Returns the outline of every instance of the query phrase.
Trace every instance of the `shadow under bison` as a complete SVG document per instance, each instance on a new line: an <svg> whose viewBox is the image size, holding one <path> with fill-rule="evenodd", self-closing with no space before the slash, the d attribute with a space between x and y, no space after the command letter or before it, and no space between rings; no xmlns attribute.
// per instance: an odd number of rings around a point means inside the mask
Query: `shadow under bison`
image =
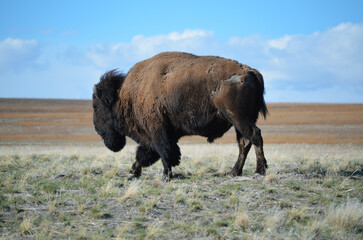
<svg viewBox="0 0 363 240"><path fill-rule="evenodd" d="M196 56L191 54L178 52L165 52L136 64L125 76L115 70L106 73L100 78L100 82L93 87L93 115L95 130L102 138L106 147L115 152L120 151L126 144L126 135L139 143L136 154L136 160L130 172L135 177L140 177L143 168L151 165L161 158L164 168L163 179L168 182L172 177L172 168L180 163L180 150L177 143L182 136L191 135L198 135L207 137L208 142L212 142L223 135L232 125L236 128L237 141L239 145L239 155L237 161L230 174L234 176L241 175L245 160L252 144L255 146L257 164L256 173L265 174L267 164L263 150L263 141L260 129L255 125L260 112L265 118L268 112L264 99L264 84L263 77L257 70L233 60L211 56Z"/></svg>

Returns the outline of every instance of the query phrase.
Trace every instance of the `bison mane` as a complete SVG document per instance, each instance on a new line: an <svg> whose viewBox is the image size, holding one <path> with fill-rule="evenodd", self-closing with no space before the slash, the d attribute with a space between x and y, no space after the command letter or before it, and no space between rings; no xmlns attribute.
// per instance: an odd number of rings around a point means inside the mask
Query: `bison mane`
<svg viewBox="0 0 363 240"><path fill-rule="evenodd" d="M110 108L118 99L118 92L122 85L126 77L126 75L117 71L118 70L114 69L102 75L99 82L94 89L94 93L96 97L100 100L101 104L105 107L109 107Z"/></svg>

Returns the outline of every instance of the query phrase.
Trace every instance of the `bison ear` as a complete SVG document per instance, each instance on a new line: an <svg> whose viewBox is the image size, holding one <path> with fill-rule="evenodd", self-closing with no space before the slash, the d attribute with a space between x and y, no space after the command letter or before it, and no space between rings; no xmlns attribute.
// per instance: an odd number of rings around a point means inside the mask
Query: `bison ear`
<svg viewBox="0 0 363 240"><path fill-rule="evenodd" d="M117 70L112 70L108 72L107 72L103 75L102 75L100 79L100 83L95 86L94 91L95 96L97 97L102 105L107 108L111 108L118 98L118 91L120 88L125 78L125 75L121 73L118 73Z"/></svg>
<svg viewBox="0 0 363 240"><path fill-rule="evenodd" d="M109 108L114 104L117 99L117 90L116 92L110 89L99 89L95 84L93 87L93 93L94 95L100 102L104 107Z"/></svg>
<svg viewBox="0 0 363 240"><path fill-rule="evenodd" d="M109 90L105 90L100 94L99 99L102 105L107 108L111 108L116 101L117 99L117 92L116 92Z"/></svg>

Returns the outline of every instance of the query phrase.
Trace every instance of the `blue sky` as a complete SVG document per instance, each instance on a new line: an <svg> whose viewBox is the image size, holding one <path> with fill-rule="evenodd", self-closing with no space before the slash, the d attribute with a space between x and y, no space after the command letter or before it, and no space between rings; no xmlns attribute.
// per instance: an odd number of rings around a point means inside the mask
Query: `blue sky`
<svg viewBox="0 0 363 240"><path fill-rule="evenodd" d="M363 13L363 1L186 1L82 1L33 1L0 0L0 78L1 84L0 97L90 99L92 86L105 71L116 68L126 72L137 62L163 51L185 51L200 55L216 55L237 60L260 70L264 76L265 80L267 102L322 102L363 103Z"/></svg>

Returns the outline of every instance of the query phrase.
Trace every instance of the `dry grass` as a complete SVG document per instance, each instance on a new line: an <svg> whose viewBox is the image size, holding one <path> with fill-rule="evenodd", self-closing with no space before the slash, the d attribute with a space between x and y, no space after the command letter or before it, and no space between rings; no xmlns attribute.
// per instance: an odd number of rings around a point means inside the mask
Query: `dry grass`
<svg viewBox="0 0 363 240"><path fill-rule="evenodd" d="M132 183L125 192L123 196L118 199L119 202L122 202L135 196L138 192L139 187L138 185L138 181L137 183L136 181Z"/></svg>
<svg viewBox="0 0 363 240"><path fill-rule="evenodd" d="M241 229L246 230L248 229L249 221L249 217L246 211L245 210L241 210L243 211L240 211L236 213L235 222L235 226L238 228L243 228Z"/></svg>
<svg viewBox="0 0 363 240"><path fill-rule="evenodd" d="M348 201L338 205L339 206L331 206L328 210L326 214L326 221L329 225L337 228L343 231L357 231L355 230L362 231L363 229L363 203L356 200L348 200Z"/></svg>
<svg viewBox="0 0 363 240"><path fill-rule="evenodd" d="M265 184L266 183L270 183L276 181L277 181L278 177L274 172L269 172L271 173L268 173L264 179Z"/></svg>
<svg viewBox="0 0 363 240"><path fill-rule="evenodd" d="M23 219L20 225L20 232L24 235L31 235L35 233L35 231L32 225L31 220L25 215L27 214L24 214Z"/></svg>
<svg viewBox="0 0 363 240"><path fill-rule="evenodd" d="M168 183L161 182L162 166L160 162L144 170L141 179L130 181L126 179L134 158L136 145L129 145L121 152L117 154L111 153L102 146L93 144L51 145L26 145L4 146L0 147L0 239L170 239L171 236L176 239L363 239L363 185L363 148L357 145L266 144L265 150L269 165L266 177L254 176L255 158L252 151L247 160L243 176L233 178L224 174L233 166L239 150L235 144L181 144L183 158L180 166L174 168L175 179Z"/></svg>

